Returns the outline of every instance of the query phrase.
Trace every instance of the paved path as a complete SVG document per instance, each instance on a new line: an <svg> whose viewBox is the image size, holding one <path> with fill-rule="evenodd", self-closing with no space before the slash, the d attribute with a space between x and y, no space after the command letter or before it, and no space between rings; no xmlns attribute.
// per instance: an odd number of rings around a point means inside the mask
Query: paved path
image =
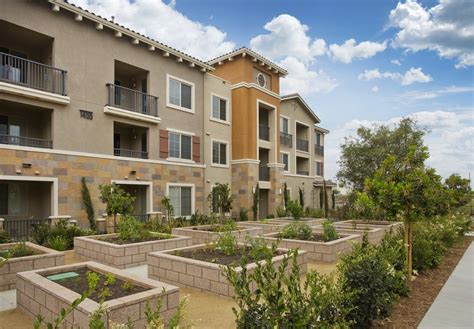
<svg viewBox="0 0 474 329"><path fill-rule="evenodd" d="M418 328L422 329L439 328L474 328L474 243L471 244L463 256L446 283L443 287L423 319Z"/></svg>

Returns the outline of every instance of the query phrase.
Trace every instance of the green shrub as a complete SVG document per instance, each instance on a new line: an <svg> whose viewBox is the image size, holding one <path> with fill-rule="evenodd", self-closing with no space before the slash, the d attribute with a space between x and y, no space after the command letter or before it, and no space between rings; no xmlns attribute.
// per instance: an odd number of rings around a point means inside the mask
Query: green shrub
<svg viewBox="0 0 474 329"><path fill-rule="evenodd" d="M333 224L330 220L325 220L323 223L323 240L327 242L335 240L339 238L339 234L338 234L336 229Z"/></svg>
<svg viewBox="0 0 474 329"><path fill-rule="evenodd" d="M68 241L66 237L59 235L55 235L57 236L52 236L48 239L47 243L48 247L58 251L63 251L68 249Z"/></svg>
<svg viewBox="0 0 474 329"><path fill-rule="evenodd" d="M235 236L229 231L226 231L219 235L219 236L217 240L212 243L212 247L213 249L218 251L225 255L229 256L235 254L238 248L237 240Z"/></svg>
<svg viewBox="0 0 474 329"><path fill-rule="evenodd" d="M289 212L283 208L284 207L278 206L276 212L277 210L277 216L278 218L287 217Z"/></svg>
<svg viewBox="0 0 474 329"><path fill-rule="evenodd" d="M144 228L144 224L132 216L123 216L119 222L117 226L118 230L118 236L121 240L126 241L137 242L147 238L150 236L150 232Z"/></svg>
<svg viewBox="0 0 474 329"><path fill-rule="evenodd" d="M248 237L247 241L247 245L251 246L250 247L250 251L249 254L253 260L258 261L262 259L272 258L274 255L272 249L268 245L267 241L265 239L258 237L256 238Z"/></svg>
<svg viewBox="0 0 474 329"><path fill-rule="evenodd" d="M33 226L32 230L30 234L30 238L33 243L44 246L48 240L51 232L51 229L49 225L45 224L41 224Z"/></svg>
<svg viewBox="0 0 474 329"><path fill-rule="evenodd" d="M289 200L287 209L288 211L295 220L299 220L303 215L304 211L303 208L297 201L293 200Z"/></svg>
<svg viewBox="0 0 474 329"><path fill-rule="evenodd" d="M92 235L96 232L89 230L84 230L78 227L69 225L67 220L60 220L54 227L50 227L50 225L46 224L40 224L34 226L30 235L31 241L37 244L55 249L50 245L50 241L57 237L61 237L65 242L66 246L64 250L68 250L73 249L74 245L74 237L88 235ZM62 241L60 244L58 241L58 245L62 247Z"/></svg>
<svg viewBox="0 0 474 329"><path fill-rule="evenodd" d="M4 231L0 231L0 244L6 243L10 243L12 240L7 231L3 230Z"/></svg>
<svg viewBox="0 0 474 329"><path fill-rule="evenodd" d="M275 218L275 215L273 214L268 214L266 217L266 219L271 219Z"/></svg>
<svg viewBox="0 0 474 329"><path fill-rule="evenodd" d="M280 237L286 239L307 240L311 239L313 235L311 227L305 223L299 222L294 222L289 224L285 225L280 234Z"/></svg>
<svg viewBox="0 0 474 329"><path fill-rule="evenodd" d="M308 207L306 207L305 211L305 215L306 217L315 218L323 218L324 216L324 211L323 209L319 209Z"/></svg>
<svg viewBox="0 0 474 329"><path fill-rule="evenodd" d="M248 221L248 209L244 208L240 208L239 215L239 220L242 221Z"/></svg>

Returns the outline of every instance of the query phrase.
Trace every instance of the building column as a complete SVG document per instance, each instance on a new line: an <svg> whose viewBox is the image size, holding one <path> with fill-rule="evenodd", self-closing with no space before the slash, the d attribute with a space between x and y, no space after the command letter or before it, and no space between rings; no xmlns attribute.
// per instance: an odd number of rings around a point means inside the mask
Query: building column
<svg viewBox="0 0 474 329"><path fill-rule="evenodd" d="M248 219L253 219L252 211L253 201L253 192L259 180L259 160L247 159L249 160L235 160L231 162L232 170L232 178L231 191L233 199L233 203L232 216L238 218L241 209L247 210Z"/></svg>
<svg viewBox="0 0 474 329"><path fill-rule="evenodd" d="M269 191L269 203L268 208L269 214L273 214L276 216L278 206L279 207L283 207L284 200L283 189L284 186L283 179L284 164L278 163L271 164L267 164L270 169L270 179L271 187Z"/></svg>

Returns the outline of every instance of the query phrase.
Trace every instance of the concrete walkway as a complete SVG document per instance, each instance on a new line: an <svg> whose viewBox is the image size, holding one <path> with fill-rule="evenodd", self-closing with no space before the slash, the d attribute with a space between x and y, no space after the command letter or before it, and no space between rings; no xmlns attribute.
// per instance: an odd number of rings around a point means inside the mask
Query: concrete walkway
<svg viewBox="0 0 474 329"><path fill-rule="evenodd" d="M422 329L437 328L474 328L474 242L470 245L446 283L443 287L423 319L418 328Z"/></svg>

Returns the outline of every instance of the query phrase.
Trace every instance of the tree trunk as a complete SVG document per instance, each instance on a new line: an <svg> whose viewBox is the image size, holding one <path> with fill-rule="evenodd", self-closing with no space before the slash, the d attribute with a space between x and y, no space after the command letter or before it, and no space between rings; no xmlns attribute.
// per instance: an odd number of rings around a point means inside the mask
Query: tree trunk
<svg viewBox="0 0 474 329"><path fill-rule="evenodd" d="M409 221L405 221L404 226L404 239L405 243L406 259L406 277L407 283L408 285L411 281L412 269L412 223Z"/></svg>

